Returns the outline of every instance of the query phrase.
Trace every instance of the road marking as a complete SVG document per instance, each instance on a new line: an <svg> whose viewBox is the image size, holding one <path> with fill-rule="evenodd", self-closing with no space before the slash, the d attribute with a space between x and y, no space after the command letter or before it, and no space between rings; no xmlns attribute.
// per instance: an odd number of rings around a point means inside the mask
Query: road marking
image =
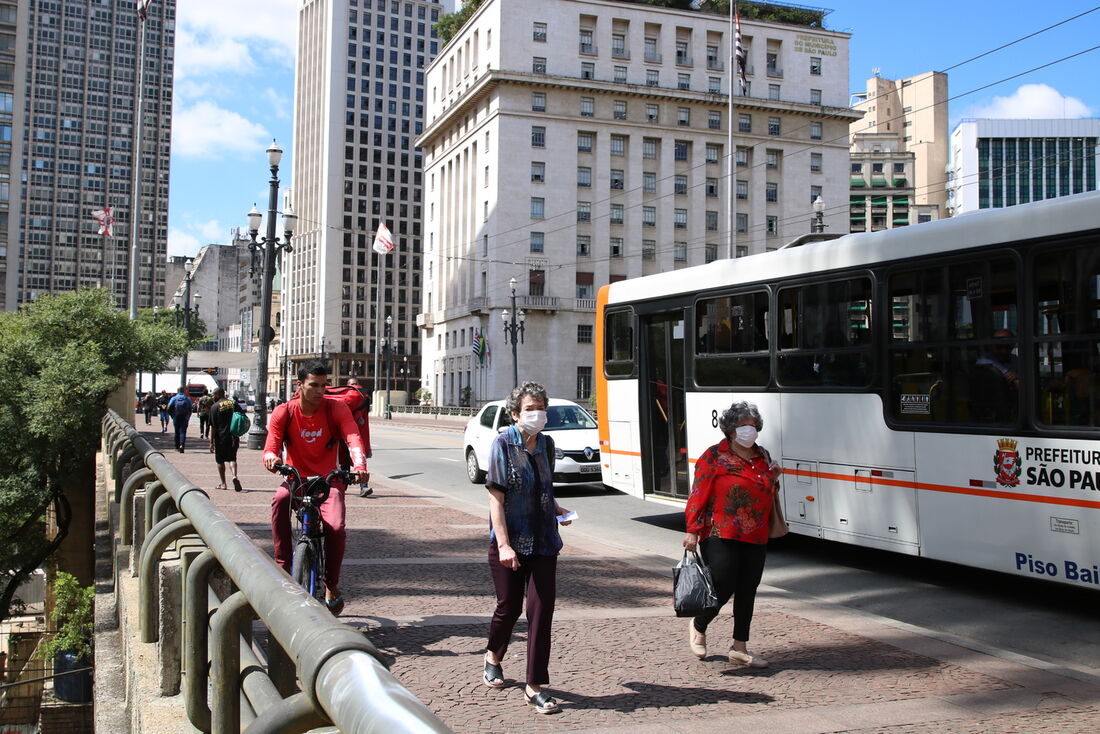
<svg viewBox="0 0 1100 734"><path fill-rule="evenodd" d="M441 460L454 462L463 463L463 460L454 458L446 457L436 457Z"/></svg>

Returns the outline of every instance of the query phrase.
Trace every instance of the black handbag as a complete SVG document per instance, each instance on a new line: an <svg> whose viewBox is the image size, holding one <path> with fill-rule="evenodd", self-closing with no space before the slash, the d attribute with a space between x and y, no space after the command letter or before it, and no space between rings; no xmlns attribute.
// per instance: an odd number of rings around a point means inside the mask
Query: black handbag
<svg viewBox="0 0 1100 734"><path fill-rule="evenodd" d="M683 559L674 568L674 609L677 617L693 617L719 606L715 593L713 581L709 570L695 551L685 550Z"/></svg>

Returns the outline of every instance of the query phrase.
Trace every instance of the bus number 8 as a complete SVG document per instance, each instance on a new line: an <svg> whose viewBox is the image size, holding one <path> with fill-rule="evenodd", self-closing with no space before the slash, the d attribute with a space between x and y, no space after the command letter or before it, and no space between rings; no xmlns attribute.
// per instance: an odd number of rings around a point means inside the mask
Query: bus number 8
<svg viewBox="0 0 1100 734"><path fill-rule="evenodd" d="M718 410L712 410L712 427L718 428L719 424L718 415Z"/></svg>

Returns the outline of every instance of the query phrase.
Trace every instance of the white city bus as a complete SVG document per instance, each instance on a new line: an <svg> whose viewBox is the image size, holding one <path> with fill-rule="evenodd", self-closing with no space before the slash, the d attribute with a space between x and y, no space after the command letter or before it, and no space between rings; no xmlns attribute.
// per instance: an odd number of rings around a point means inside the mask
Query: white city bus
<svg viewBox="0 0 1100 734"><path fill-rule="evenodd" d="M782 500L792 532L1100 589L1100 247L1100 193L1092 192L887 231L860 234L613 283L599 291L596 335L598 415L604 483L643 498L682 503L689 493L694 460L721 438L716 419L734 400L756 402L765 420L760 440L783 465Z"/></svg>

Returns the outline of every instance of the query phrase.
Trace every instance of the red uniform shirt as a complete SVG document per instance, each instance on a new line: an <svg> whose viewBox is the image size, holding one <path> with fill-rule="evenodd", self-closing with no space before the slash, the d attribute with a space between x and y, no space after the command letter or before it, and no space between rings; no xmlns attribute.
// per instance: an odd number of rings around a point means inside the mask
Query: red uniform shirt
<svg viewBox="0 0 1100 734"><path fill-rule="evenodd" d="M312 416L305 416L301 410L299 398L276 407L271 416L263 456L280 458L285 444L286 455L284 461L297 469L303 477L325 475L337 468L339 446L343 440L349 447L353 472L366 472L365 454L358 427L348 407L343 402L321 399L321 405Z"/></svg>
<svg viewBox="0 0 1100 734"><path fill-rule="evenodd" d="M710 448L697 460L693 483L686 509L686 531L705 537L713 536L757 544L767 543L770 516L778 484L769 470L770 459L765 451L758 447L757 455L747 461L733 452L727 438Z"/></svg>

